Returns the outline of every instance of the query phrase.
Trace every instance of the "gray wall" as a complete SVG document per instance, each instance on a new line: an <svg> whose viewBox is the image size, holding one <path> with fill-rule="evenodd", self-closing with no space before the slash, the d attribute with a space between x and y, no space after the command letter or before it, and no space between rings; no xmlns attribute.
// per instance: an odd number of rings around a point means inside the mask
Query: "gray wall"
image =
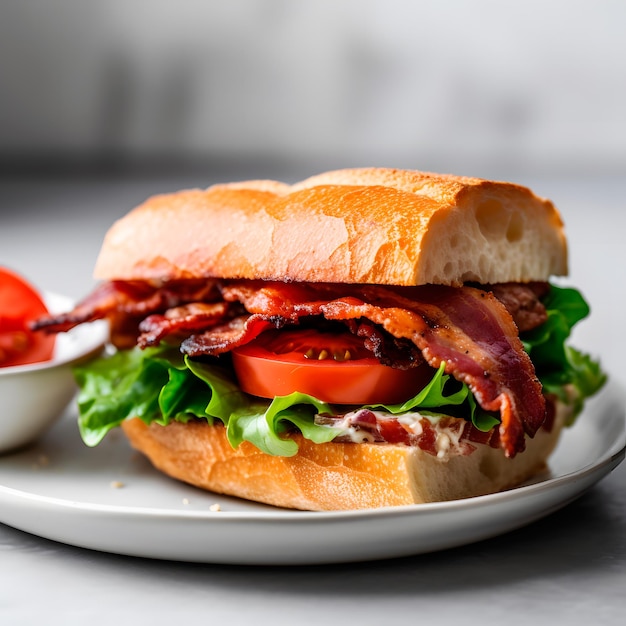
<svg viewBox="0 0 626 626"><path fill-rule="evenodd" d="M505 169L533 173L626 172L626 2L618 0L428 0L423 2L406 0L109 0L0 0L0 155L22 157L52 155L87 157L110 154L144 157L183 155L187 157L308 159L335 165L397 165L483 175Z"/></svg>

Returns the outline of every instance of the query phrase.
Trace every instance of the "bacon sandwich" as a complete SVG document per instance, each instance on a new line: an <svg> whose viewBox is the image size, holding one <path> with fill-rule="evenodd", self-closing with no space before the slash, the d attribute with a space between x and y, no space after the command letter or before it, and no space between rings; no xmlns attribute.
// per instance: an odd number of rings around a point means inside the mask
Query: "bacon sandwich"
<svg viewBox="0 0 626 626"><path fill-rule="evenodd" d="M566 344L573 325L588 314L589 308L578 290L557 285L552 278L567 275L567 246L561 217L551 202L518 185L449 175L376 168L328 172L292 185L267 180L240 182L152 197L114 224L107 234L95 267L96 289L70 312L39 320L35 326L45 332L59 332L96 319L109 319L113 350L77 370L80 432L87 445L95 445L113 428L121 426L132 445L167 475L207 490L283 507L314 510L354 509L415 504L489 494L521 484L543 470L564 425L571 424L588 396L600 389L605 377L596 361Z"/></svg>

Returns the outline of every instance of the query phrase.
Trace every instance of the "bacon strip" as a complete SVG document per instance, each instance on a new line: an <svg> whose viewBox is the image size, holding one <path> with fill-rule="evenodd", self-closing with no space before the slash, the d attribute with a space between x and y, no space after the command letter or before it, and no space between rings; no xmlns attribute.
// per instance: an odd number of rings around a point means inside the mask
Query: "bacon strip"
<svg viewBox="0 0 626 626"><path fill-rule="evenodd" d="M263 315L238 316L226 324L215 327L201 335L193 335L182 342L180 351L192 357L207 355L215 356L229 351L239 346L250 342L263 332L275 326Z"/></svg>
<svg viewBox="0 0 626 626"><path fill-rule="evenodd" d="M227 302L187 304L169 309L163 314L152 314L139 323L141 334L136 341L141 348L158 345L166 336L182 332L186 333L202 331L212 327L226 319L232 307Z"/></svg>
<svg viewBox="0 0 626 626"><path fill-rule="evenodd" d="M160 286L156 286L144 281L113 281L101 283L69 312L40 318L32 324L32 330L42 330L49 333L65 332L79 324L119 314L132 315L147 315L154 312L163 311L188 302L214 300L219 297L215 281L207 280L187 280L170 282Z"/></svg>

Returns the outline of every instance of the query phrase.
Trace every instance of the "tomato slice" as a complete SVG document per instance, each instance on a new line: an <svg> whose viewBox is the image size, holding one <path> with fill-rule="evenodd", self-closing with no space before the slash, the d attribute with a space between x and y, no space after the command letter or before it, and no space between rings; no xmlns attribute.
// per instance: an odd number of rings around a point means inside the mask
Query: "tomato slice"
<svg viewBox="0 0 626 626"><path fill-rule="evenodd" d="M402 370L383 365L363 346L363 340L347 332L323 332L311 329L267 331L251 342L232 350L233 365L241 388L252 395L268 398L289 394L296 391L309 394L325 402L337 404L369 404L382 403L389 404L402 402L414 396L432 378L432 369L426 365L406 370Z"/></svg>
<svg viewBox="0 0 626 626"><path fill-rule="evenodd" d="M51 359L54 352L55 336L31 331L28 325L30 321L48 313L47 308L37 290L22 277L6 268L0 267L0 367L6 367L34 363Z"/></svg>

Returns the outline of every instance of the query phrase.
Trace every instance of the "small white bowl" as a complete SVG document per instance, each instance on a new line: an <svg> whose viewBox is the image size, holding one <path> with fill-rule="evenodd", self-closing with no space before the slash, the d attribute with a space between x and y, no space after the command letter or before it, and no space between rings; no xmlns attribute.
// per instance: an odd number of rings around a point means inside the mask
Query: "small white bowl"
<svg viewBox="0 0 626 626"><path fill-rule="evenodd" d="M73 365L96 355L102 351L109 335L108 323L102 320L78 326L67 333L57 334L53 358L49 361L19 366L0 368L0 455L31 443L47 430L63 412L76 393L77 386L71 370ZM70 299L53 293L44 293L44 299L50 311L54 313L71 310L75 303Z"/></svg>

